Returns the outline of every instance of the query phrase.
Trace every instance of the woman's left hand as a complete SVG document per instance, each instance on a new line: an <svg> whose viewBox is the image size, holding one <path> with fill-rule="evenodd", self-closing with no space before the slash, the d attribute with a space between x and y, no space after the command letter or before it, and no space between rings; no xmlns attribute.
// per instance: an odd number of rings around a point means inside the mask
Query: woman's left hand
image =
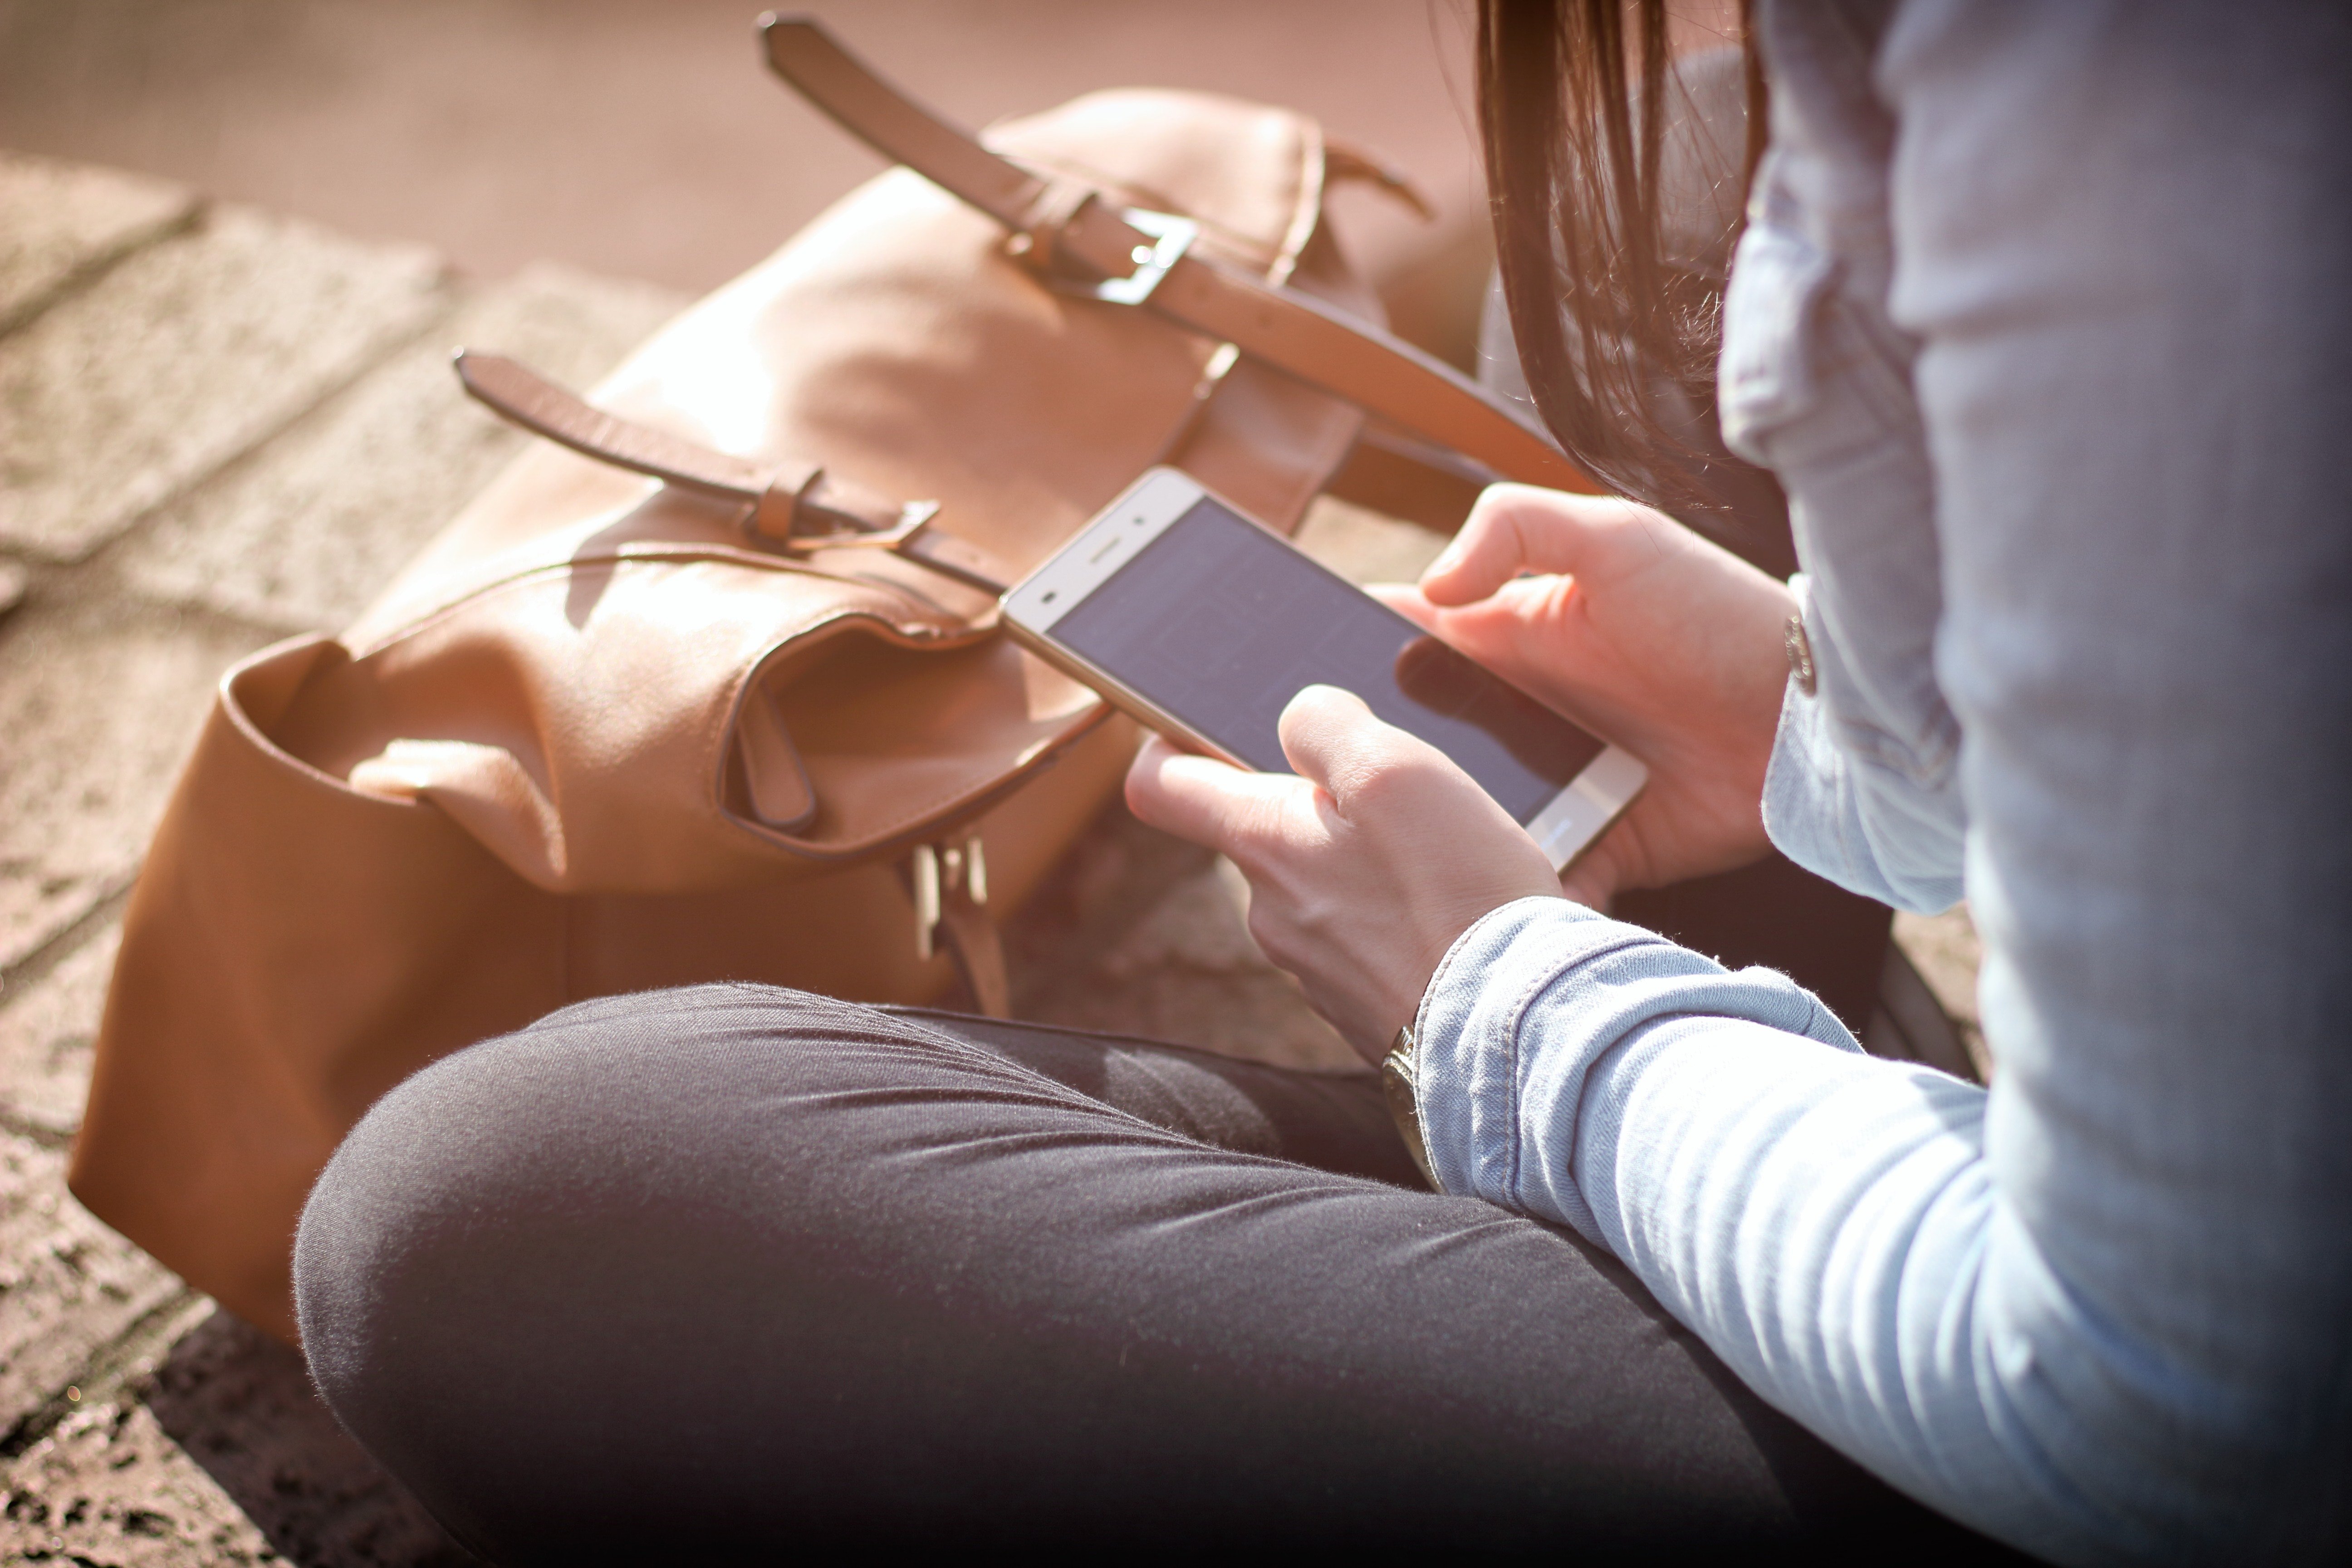
<svg viewBox="0 0 2352 1568"><path fill-rule="evenodd" d="M1151 740L1129 771L1125 795L1136 816L1154 826L1222 852L1241 868L1252 888L1249 929L1270 960L1298 977L1309 1001L1370 1061L1381 1058L1399 1026L1411 1023L1435 968L1455 939L1483 914L1522 897L1560 895L1560 885L1541 848L1454 762L1421 740L1376 719L1360 698L1319 685L1300 691L1281 714L1279 739L1297 776L1252 773Z"/></svg>

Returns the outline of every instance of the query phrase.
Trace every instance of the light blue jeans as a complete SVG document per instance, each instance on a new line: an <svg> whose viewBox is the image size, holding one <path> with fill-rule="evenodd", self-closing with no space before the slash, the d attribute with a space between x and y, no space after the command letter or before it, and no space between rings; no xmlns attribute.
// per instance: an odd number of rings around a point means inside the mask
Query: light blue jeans
<svg viewBox="0 0 2352 1568"><path fill-rule="evenodd" d="M1819 695L1790 689L1766 790L1767 826L1790 858L1853 889L1915 910L1968 899L1985 943L1980 1008L1999 1068L1991 1090L1863 1055L1831 1015L1780 975L1719 966L1558 900L1517 902L1473 926L1441 966L1419 1017L1422 1119L1444 1187L1570 1224L1614 1252L1760 1393L1894 1484L1995 1535L2060 1562L2338 1562L2352 1546L2352 9L2338 4L1810 4L1762 7L1771 138L1729 284L1719 394L1727 437L1790 491Z"/></svg>

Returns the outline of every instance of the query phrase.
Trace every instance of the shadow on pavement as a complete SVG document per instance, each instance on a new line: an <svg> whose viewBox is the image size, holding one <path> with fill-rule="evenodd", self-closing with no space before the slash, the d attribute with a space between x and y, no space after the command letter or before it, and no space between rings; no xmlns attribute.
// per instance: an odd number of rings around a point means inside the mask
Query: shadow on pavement
<svg viewBox="0 0 2352 1568"><path fill-rule="evenodd" d="M182 1341L158 1373L146 1403L162 1426L248 1517L280 1554L305 1568L357 1568L361 1565L398 1564L405 1568L468 1568L480 1561L457 1544L411 1496L342 1431L313 1389L299 1354L225 1311L218 1311Z"/></svg>

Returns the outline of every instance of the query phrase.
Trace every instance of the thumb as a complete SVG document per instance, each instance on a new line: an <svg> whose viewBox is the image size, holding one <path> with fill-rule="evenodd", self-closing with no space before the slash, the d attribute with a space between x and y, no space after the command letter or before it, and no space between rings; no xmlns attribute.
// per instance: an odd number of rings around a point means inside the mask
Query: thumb
<svg viewBox="0 0 2352 1568"><path fill-rule="evenodd" d="M1317 685L1305 688L1286 706L1278 723L1278 734L1285 754L1294 772L1343 805L1370 775L1398 761L1403 752L1438 754L1423 741L1380 720L1359 696L1336 687Z"/></svg>
<svg viewBox="0 0 2352 1568"><path fill-rule="evenodd" d="M1298 780L1243 771L1216 759L1178 751L1155 735L1139 752L1129 773L1124 792L1130 812L1146 825L1243 859L1246 846L1275 828L1292 793L1300 789Z"/></svg>
<svg viewBox="0 0 2352 1568"><path fill-rule="evenodd" d="M1425 632L1436 633L1441 612L1414 585L1391 583L1374 583L1364 585L1364 591L1381 604L1401 615Z"/></svg>
<svg viewBox="0 0 2352 1568"><path fill-rule="evenodd" d="M1459 533L1423 574L1419 588L1429 602L1441 606L1465 605L1488 597L1521 574L1574 574L1591 569L1598 553L1619 536L1638 513L1631 504L1616 498L1570 495L1521 485L1495 485L1483 492Z"/></svg>

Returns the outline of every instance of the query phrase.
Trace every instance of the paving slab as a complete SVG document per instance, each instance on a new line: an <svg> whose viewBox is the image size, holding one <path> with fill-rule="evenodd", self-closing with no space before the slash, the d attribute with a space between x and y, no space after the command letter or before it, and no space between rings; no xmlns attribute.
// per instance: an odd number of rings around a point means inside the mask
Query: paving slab
<svg viewBox="0 0 2352 1568"><path fill-rule="evenodd" d="M177 1277L83 1210L64 1187L65 1152L17 1136L0 1135L0 1436L15 1431L86 1373L106 1351L144 1321L183 1300L187 1291Z"/></svg>
<svg viewBox="0 0 2352 1568"><path fill-rule="evenodd" d="M418 1503L343 1431L315 1392L300 1355L226 1312L216 1312L181 1340L141 1392L156 1422L284 1557L310 1568L358 1568L371 1564L400 1564L406 1568L457 1568L479 1562L453 1541Z"/></svg>
<svg viewBox="0 0 2352 1568"><path fill-rule="evenodd" d="M0 1462L0 1562L106 1564L110 1568L223 1568L282 1561L268 1540L210 1477L186 1455L146 1407L129 1400L77 1414L14 1460Z"/></svg>
<svg viewBox="0 0 2352 1568"><path fill-rule="evenodd" d="M0 543L58 561L80 560L153 507L256 444L441 314L449 303L441 265L421 249L359 246L304 226L237 209L216 209L195 229L149 247L0 342L0 417L9 433L0 455Z"/></svg>
<svg viewBox="0 0 2352 1568"><path fill-rule="evenodd" d="M43 973L0 992L0 1131L28 1134L41 1141L68 1139L79 1130L91 1068L92 1047L121 937L119 921L108 921Z"/></svg>
<svg viewBox="0 0 2352 1568"><path fill-rule="evenodd" d="M60 594L20 610L0 642L0 973L8 973L127 885L206 709L216 677L238 657L265 642L265 634L212 619Z"/></svg>
<svg viewBox="0 0 2352 1568"><path fill-rule="evenodd" d="M339 395L266 448L163 509L125 547L122 564L135 588L160 598L196 604L284 630L337 630L530 439L466 398L449 365L452 349L466 346L504 353L572 387L585 389L688 301L672 291L601 279L556 267L537 267L467 301L448 321Z"/></svg>
<svg viewBox="0 0 2352 1568"><path fill-rule="evenodd" d="M200 205L194 191L168 181L0 152L0 334L30 319L75 282L190 219Z"/></svg>
<svg viewBox="0 0 2352 1568"><path fill-rule="evenodd" d="M1307 1003L1296 981L1266 961L1246 930L1247 888L1236 868L1221 858L1206 868L1174 884L1117 943L1091 962L1063 972L1029 1001L1021 1016L1044 1023L1161 1039L1255 1061L1318 1071L1362 1071L1366 1064Z"/></svg>

